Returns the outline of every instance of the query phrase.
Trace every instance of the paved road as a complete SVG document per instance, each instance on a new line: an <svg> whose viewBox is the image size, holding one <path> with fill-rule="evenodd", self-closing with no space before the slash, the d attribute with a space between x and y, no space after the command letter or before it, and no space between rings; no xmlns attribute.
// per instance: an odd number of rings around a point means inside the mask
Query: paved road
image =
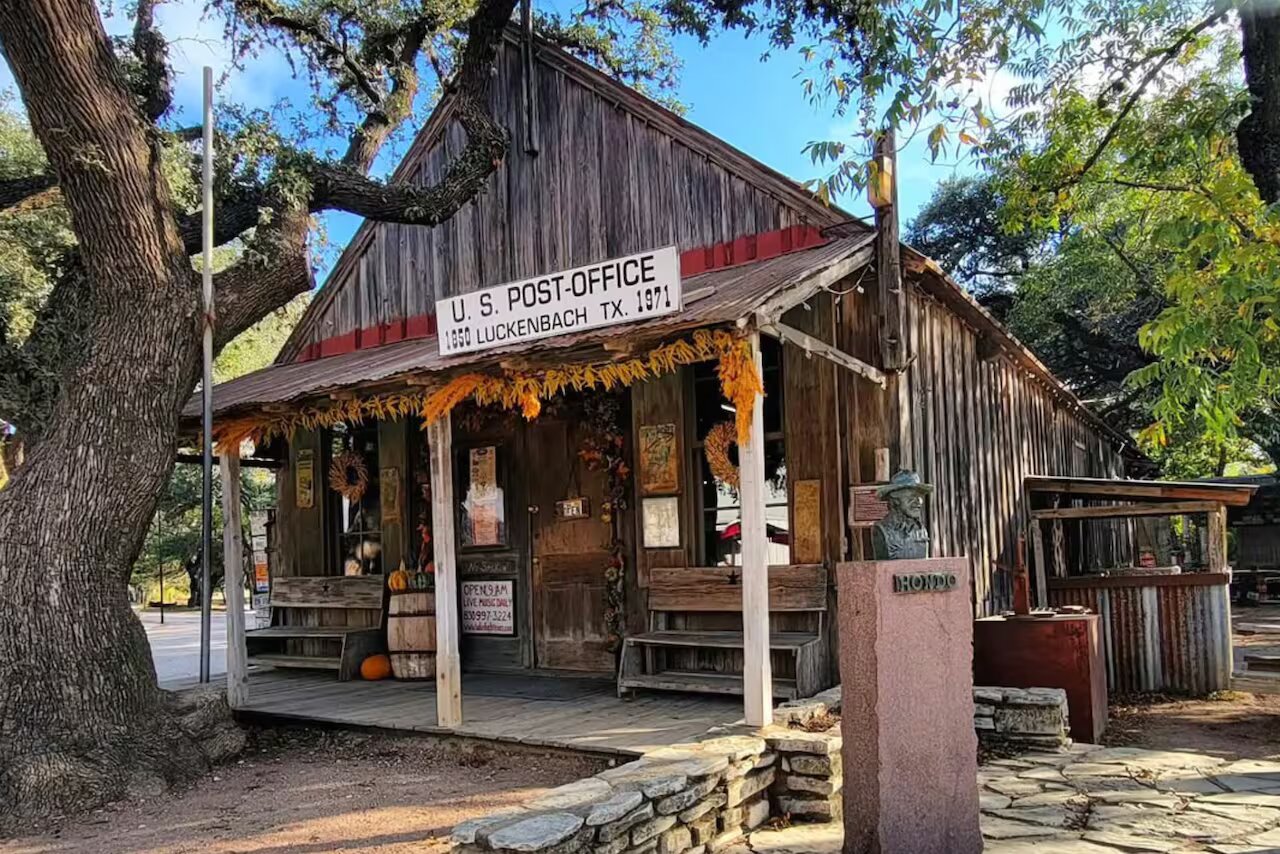
<svg viewBox="0 0 1280 854"><path fill-rule="evenodd" d="M196 680L199 675L200 627L200 615L198 611L165 611L165 622L161 626L159 610L149 609L138 612L149 637L158 680L162 684ZM226 616L224 611L213 611L211 623L211 675L224 674L226 669Z"/></svg>

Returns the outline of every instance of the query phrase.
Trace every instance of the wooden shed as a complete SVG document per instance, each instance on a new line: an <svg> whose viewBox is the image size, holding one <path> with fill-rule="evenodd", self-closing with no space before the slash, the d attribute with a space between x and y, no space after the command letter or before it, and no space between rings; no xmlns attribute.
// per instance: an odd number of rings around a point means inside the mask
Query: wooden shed
<svg viewBox="0 0 1280 854"><path fill-rule="evenodd" d="M774 698L810 694L835 682L835 562L868 554L867 526L875 517L874 484L901 466L938 487L928 509L934 554L969 556L976 616L1008 607L1014 549L1026 522L1022 479L1031 475L1117 477L1124 471L1125 437L1108 428L933 262L898 242L893 190L870 225L823 203L795 183L648 99L551 46L534 41L527 89L519 35L513 32L498 54L492 108L514 135L512 149L482 195L437 229L365 222L272 366L215 388L216 435L225 449L253 439L260 453L281 459L275 576L278 633L249 642L264 660L349 669L357 629L383 629L396 596L383 591L383 607L344 591L384 586L399 566L430 573L434 656L441 726L460 722L459 672L613 675L622 692L663 688L744 694L749 723L766 720ZM438 178L463 139L446 96L416 139L391 180L424 183ZM607 326L585 321L539 284L580 277L586 292L626 296ZM478 322L486 291L529 313L499 329Z"/></svg>

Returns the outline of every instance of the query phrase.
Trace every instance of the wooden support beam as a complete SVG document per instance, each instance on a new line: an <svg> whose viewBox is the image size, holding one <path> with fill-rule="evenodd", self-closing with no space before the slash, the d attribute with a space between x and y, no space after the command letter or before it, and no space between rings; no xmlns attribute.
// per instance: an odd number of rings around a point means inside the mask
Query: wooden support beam
<svg viewBox="0 0 1280 854"><path fill-rule="evenodd" d="M769 594L767 545L763 410L763 397L757 394L752 407L749 441L739 447L742 562L742 591L744 659L743 677L745 722L751 726L765 726L771 723L773 710L770 653ZM759 332L752 332L749 337L753 358L758 372L762 370Z"/></svg>
<svg viewBox="0 0 1280 854"><path fill-rule="evenodd" d="M875 140L874 171L869 188L870 203L874 206L876 230L875 253L881 325L881 343L882 363L885 370L898 370L906 365L905 298L901 273L901 249L899 239L899 211L896 175L896 136L891 128L886 130Z"/></svg>
<svg viewBox="0 0 1280 854"><path fill-rule="evenodd" d="M771 320L762 314L758 314L757 319L759 329L782 342L794 344L809 353L814 353L871 381L884 388L886 384L886 375L877 368L851 356L826 343L779 321Z"/></svg>
<svg viewBox="0 0 1280 854"><path fill-rule="evenodd" d="M874 257L875 249L870 245L862 245L844 257L837 260L806 278L793 284L765 301L757 310L757 316L763 315L771 321L775 321L788 311L838 283L869 264Z"/></svg>
<svg viewBox="0 0 1280 854"><path fill-rule="evenodd" d="M243 555L244 551L241 510L240 461L237 448L236 453L224 452L219 459L222 493L224 555L224 590L227 623L226 652L227 700L232 710L247 706L249 694L245 632Z"/></svg>
<svg viewBox="0 0 1280 854"><path fill-rule="evenodd" d="M436 679L437 725L444 728L458 728L463 722L460 667L458 593L454 519L451 416L446 414L428 426L436 589L435 593L437 642Z"/></svg>
<svg viewBox="0 0 1280 854"><path fill-rule="evenodd" d="M1226 508L1218 505L1208 516L1206 528L1207 532L1207 548L1206 559L1207 567L1210 572L1225 572L1227 568L1227 515Z"/></svg>
<svg viewBox="0 0 1280 854"><path fill-rule="evenodd" d="M1046 508L1032 511L1030 516L1034 519L1093 519L1159 516L1174 516L1198 513L1212 513L1222 508L1221 503L1210 501L1182 501L1184 502L1141 503L1087 507Z"/></svg>
<svg viewBox="0 0 1280 854"><path fill-rule="evenodd" d="M1045 553L1042 523L1035 519L1031 519L1028 524L1030 531L1036 580L1036 597L1037 607L1042 608L1048 607L1048 586L1047 582L1048 572Z"/></svg>
<svg viewBox="0 0 1280 854"><path fill-rule="evenodd" d="M239 465L243 468L281 469L285 466L282 460L249 457L239 459ZM179 452L175 456L175 461L180 464L202 464L202 456L194 453ZM220 457L215 455L214 462L220 465Z"/></svg>

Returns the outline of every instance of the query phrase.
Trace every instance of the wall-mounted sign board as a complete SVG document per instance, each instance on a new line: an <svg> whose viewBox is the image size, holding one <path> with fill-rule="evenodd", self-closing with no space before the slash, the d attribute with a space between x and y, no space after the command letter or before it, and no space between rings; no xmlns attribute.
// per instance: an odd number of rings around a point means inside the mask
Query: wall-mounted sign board
<svg viewBox="0 0 1280 854"><path fill-rule="evenodd" d="M439 351L441 355L470 352L666 315L679 311L683 307L677 248L671 246L476 291L439 301L437 311Z"/></svg>
<svg viewBox="0 0 1280 854"><path fill-rule="evenodd" d="M463 633L477 635L515 635L514 582L509 580L496 581L460 581L461 615L460 623Z"/></svg>
<svg viewBox="0 0 1280 854"><path fill-rule="evenodd" d="M848 508L849 524L851 528L869 528L888 514L889 509L887 501L877 496L877 491L883 484L879 483L854 485L850 487L850 500Z"/></svg>

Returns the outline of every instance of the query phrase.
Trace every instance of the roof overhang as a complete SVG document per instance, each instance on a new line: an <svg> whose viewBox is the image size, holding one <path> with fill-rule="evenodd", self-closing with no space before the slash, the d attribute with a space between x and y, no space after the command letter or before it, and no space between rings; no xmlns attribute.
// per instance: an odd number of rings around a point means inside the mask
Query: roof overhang
<svg viewBox="0 0 1280 854"><path fill-rule="evenodd" d="M1024 479L1024 487L1029 494L1042 493L1059 495L1073 498L1114 501L1175 502L1196 501L1215 502L1229 506L1245 506L1259 486L1252 484L1219 483L1203 481L1184 482L1105 479L1100 478L1031 476Z"/></svg>
<svg viewBox="0 0 1280 854"><path fill-rule="evenodd" d="M569 363L627 358L644 346L699 329L756 323L757 312L770 319L872 262L874 236L866 233L831 240L823 245L710 271L683 279L683 308L674 315L453 356L441 356L435 335L304 362L277 364L215 386L213 405L215 419L282 410L350 395L353 391L378 392L437 386L463 371L499 369L525 371ZM193 426L201 411L199 396L194 396L183 410L184 427Z"/></svg>

